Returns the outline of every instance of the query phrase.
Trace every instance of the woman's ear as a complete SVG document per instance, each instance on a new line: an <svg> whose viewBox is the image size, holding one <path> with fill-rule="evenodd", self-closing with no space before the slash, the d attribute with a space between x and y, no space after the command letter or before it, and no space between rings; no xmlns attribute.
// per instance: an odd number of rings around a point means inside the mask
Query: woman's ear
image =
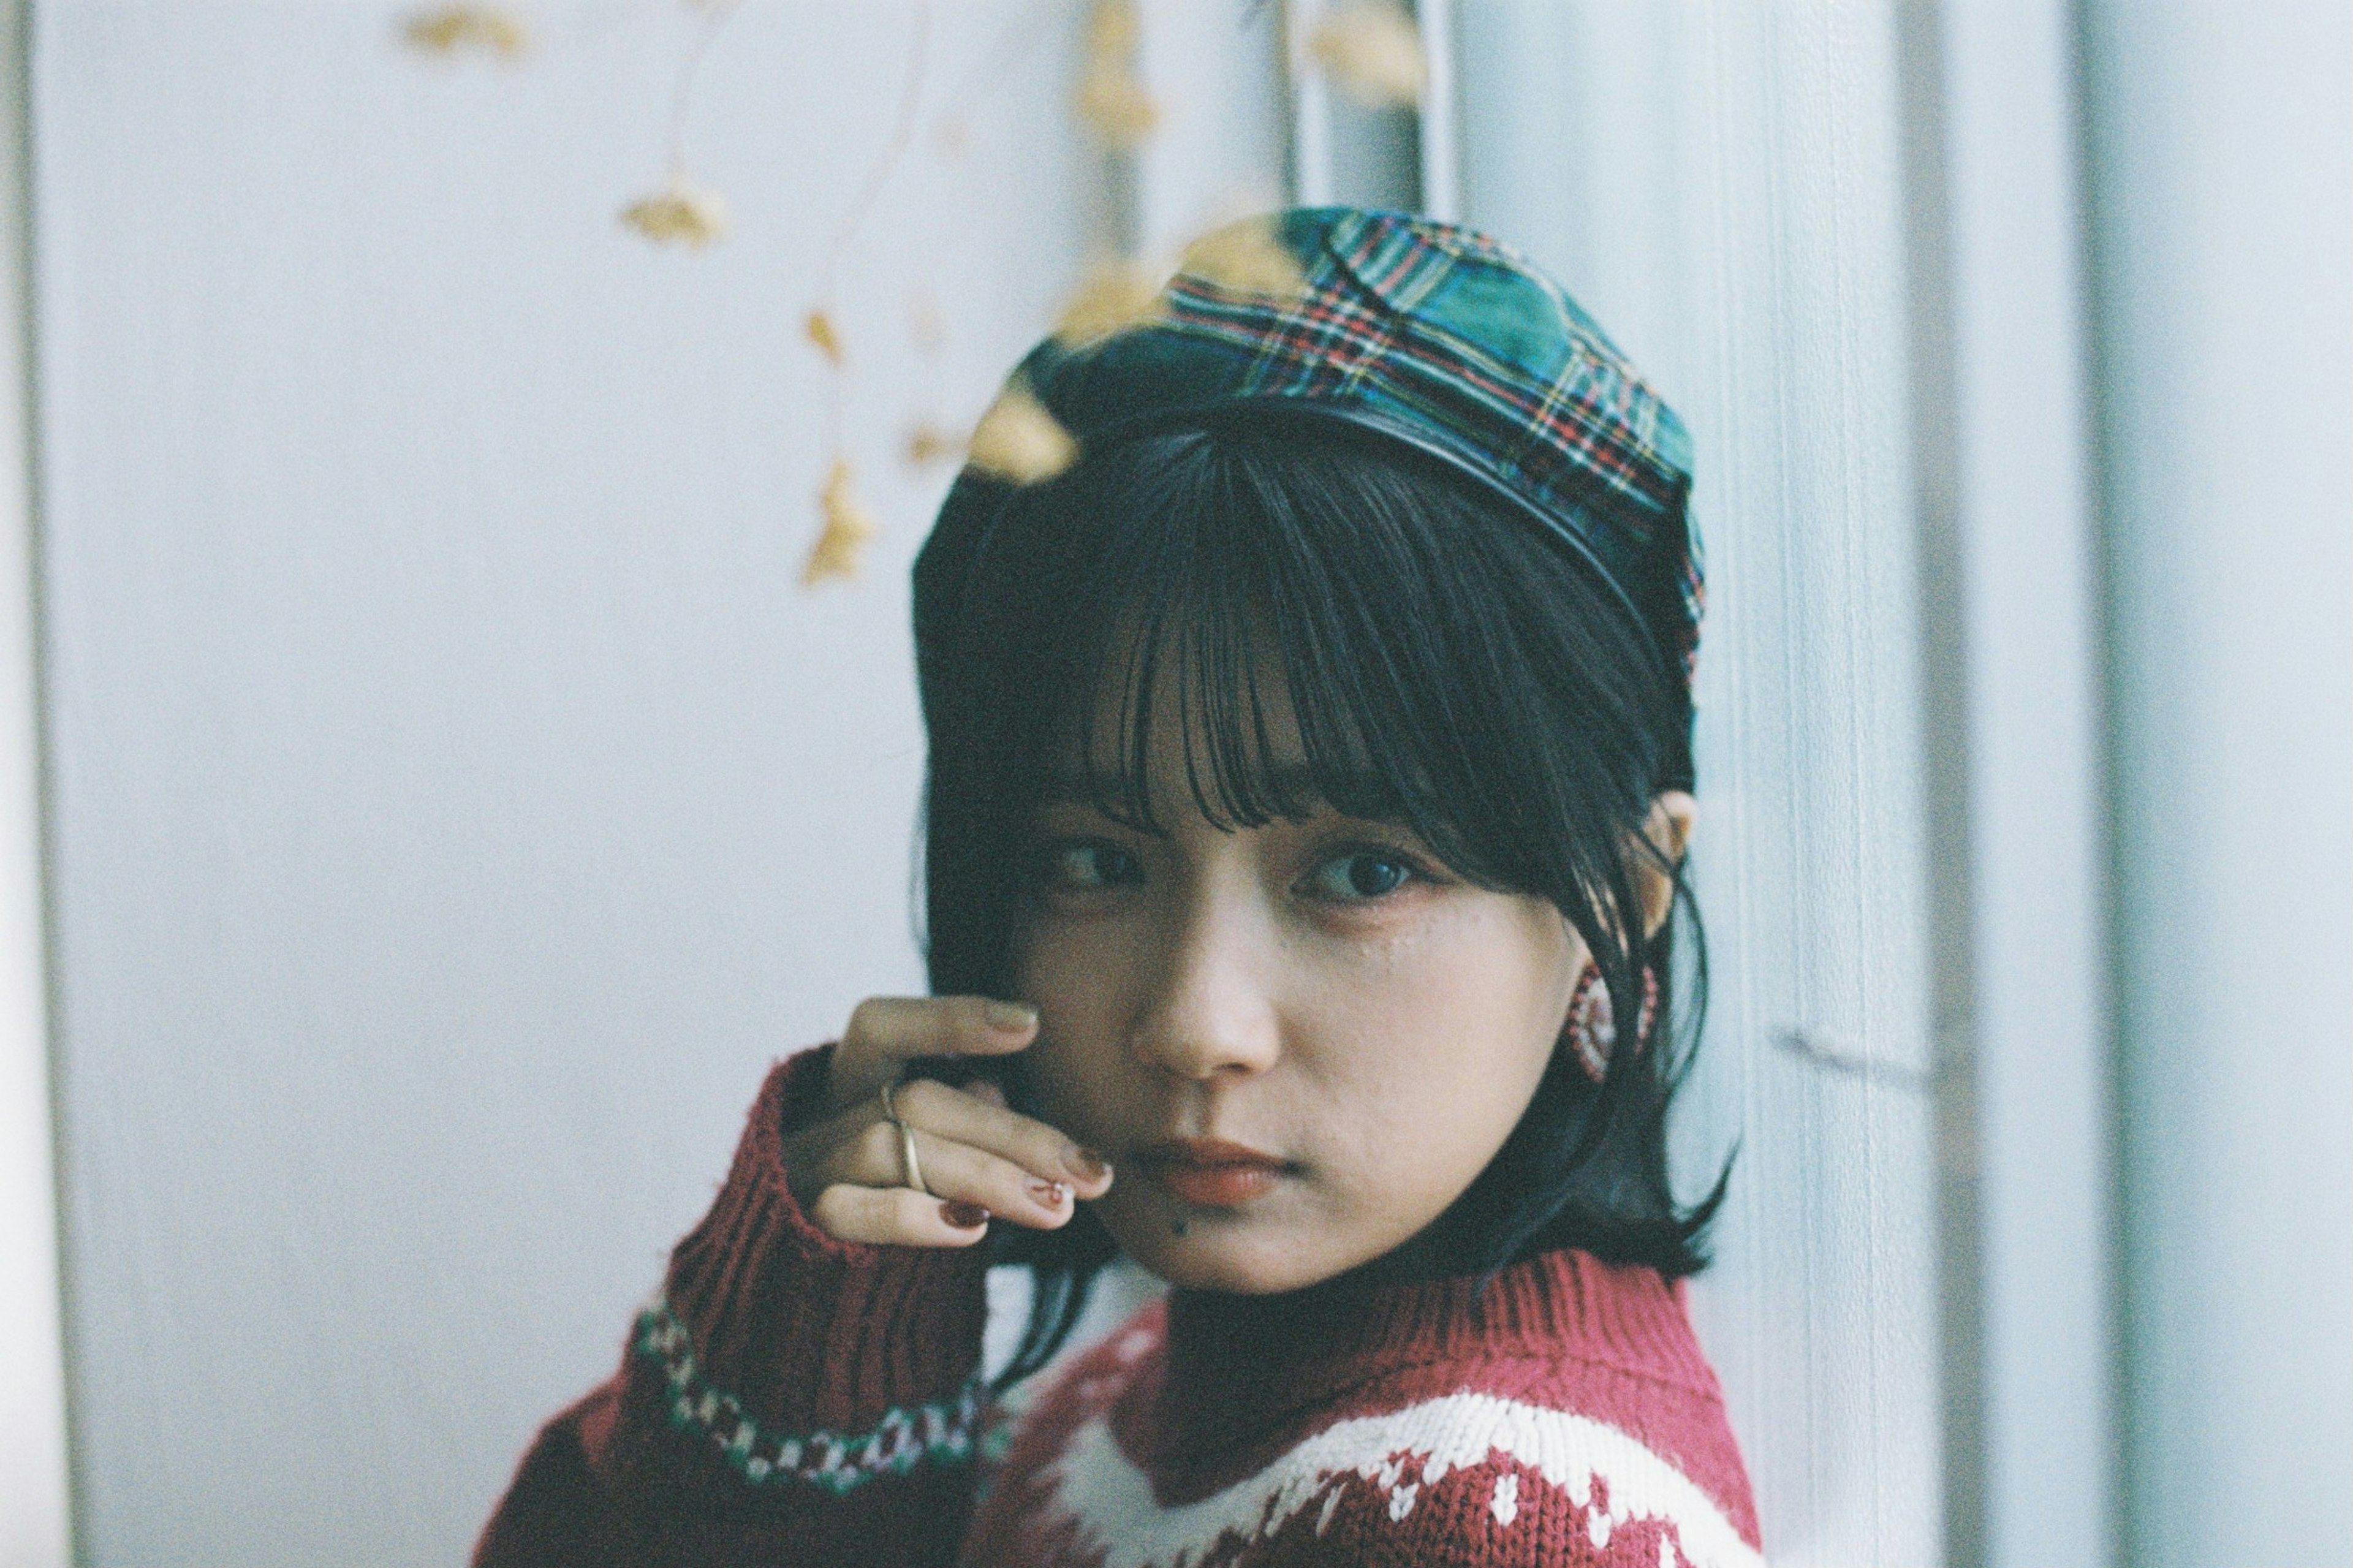
<svg viewBox="0 0 2353 1568"><path fill-rule="evenodd" d="M1679 866L1684 856L1696 824L1697 802L1690 793L1672 789L1655 796L1642 829L1643 837L1667 866ZM1648 856L1641 856L1633 867L1633 882L1642 906L1644 937L1654 936L1672 911L1674 889L1673 877Z"/></svg>

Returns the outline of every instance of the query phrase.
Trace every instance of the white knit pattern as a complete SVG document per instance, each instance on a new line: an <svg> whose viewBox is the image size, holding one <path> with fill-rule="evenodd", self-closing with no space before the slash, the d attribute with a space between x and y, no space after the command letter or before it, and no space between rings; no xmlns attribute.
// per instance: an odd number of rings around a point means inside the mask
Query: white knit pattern
<svg viewBox="0 0 2353 1568"><path fill-rule="evenodd" d="M1126 1457L1100 1414L1087 1421L1041 1477L1054 1495L1050 1509L1076 1524L1079 1547L1107 1568L1188 1568L1206 1560L1223 1540L1243 1543L1271 1536L1296 1514L1321 1500L1316 1529L1326 1527L1342 1492L1354 1482L1384 1493L1389 1520L1405 1521L1419 1498L1451 1473L1504 1457L1559 1490L1584 1514L1588 1534L1598 1550L1630 1521L1659 1521L1672 1528L1672 1547L1662 1542L1662 1563L1684 1563L1695 1568L1763 1568L1763 1560L1711 1499L1677 1468L1626 1433L1601 1421L1498 1396L1463 1392L1412 1405L1391 1413L1343 1420L1305 1440L1260 1472L1198 1501L1164 1509L1155 1501L1149 1478ZM1516 1479L1508 1489L1498 1482L1490 1507L1504 1528L1535 1511ZM1608 1507L1596 1507L1596 1479L1605 1484Z"/></svg>

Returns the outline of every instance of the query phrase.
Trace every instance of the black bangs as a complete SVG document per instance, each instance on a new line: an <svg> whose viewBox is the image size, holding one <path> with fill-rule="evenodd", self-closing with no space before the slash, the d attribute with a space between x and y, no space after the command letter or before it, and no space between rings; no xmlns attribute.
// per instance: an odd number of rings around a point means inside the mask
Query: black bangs
<svg viewBox="0 0 2353 1568"><path fill-rule="evenodd" d="M1654 797L1681 781L1687 711L1680 676L1616 590L1540 521L1398 440L1329 422L1256 420L1145 437L1094 453L1058 480L1013 492L953 574L918 572L919 671L931 745L923 869L926 947L934 993L1007 994L1029 896L1035 816L1049 801L1076 798L1148 832L1187 810L1230 829L1332 809L1407 826L1459 876L1490 888L1546 898L1584 939L1613 997L1643 996L1648 970L1661 996L1651 1046L1616 1053L1598 1086L1562 1050L1496 1161L1437 1223L1383 1266L1422 1275L1484 1273L1541 1247L1570 1246L1679 1276L1701 1266L1697 1240L1712 1204L1680 1209L1667 1177L1664 1116L1704 1004L1696 912L1675 868L1677 917L1645 937L1631 878L1637 856L1662 865L1640 833ZM1067 1329L1110 1239L1085 1215L1059 1233L1010 1232L1003 1256L1039 1271L1038 1309L1008 1380L1034 1368ZM1029 1099L1017 1058L1003 1080L1017 1107ZM1181 738L1181 760L1153 756L1155 741ZM1670 963L1680 927L1687 962Z"/></svg>
<svg viewBox="0 0 2353 1568"><path fill-rule="evenodd" d="M1076 795L1116 818L1155 832L1171 807L1196 810L1219 826L1255 826L1327 805L1347 815L1402 822L1457 873L1484 885L1551 896L1566 883L1597 924L1623 901L1616 855L1587 856L1562 819L1599 816L1632 830L1655 795L1679 695L1673 677L1590 570L1542 531L1416 452L1343 426L1291 425L1270 430L1186 432L1143 440L1092 459L1060 481L1015 495L973 562L955 650L934 660L965 700L938 703L926 670L936 771L947 710L978 722L970 782L1025 816L1046 799ZM1163 708L1178 715L1188 801L1151 798L1153 715ZM1295 730L1296 754L1277 746Z"/></svg>
<svg viewBox="0 0 2353 1568"><path fill-rule="evenodd" d="M1337 584L1358 552L1335 485L1286 483L1305 477L1196 433L1113 452L1058 487L1020 496L994 531L975 597L1015 612L1002 687L1008 735L1020 737L1007 759L1032 795L1075 793L1115 817L1156 833L1169 809L1192 809L1220 827L1250 827L1309 813L1321 802L1347 813L1437 827L1441 816L1427 781L1399 773L1393 754L1419 720L1395 680L1333 679L1333 671L1365 671L1379 608L1314 586ZM1187 798L1154 800L1152 736L1157 713L1174 718ZM1031 596L1006 592L1022 579L1047 591Z"/></svg>

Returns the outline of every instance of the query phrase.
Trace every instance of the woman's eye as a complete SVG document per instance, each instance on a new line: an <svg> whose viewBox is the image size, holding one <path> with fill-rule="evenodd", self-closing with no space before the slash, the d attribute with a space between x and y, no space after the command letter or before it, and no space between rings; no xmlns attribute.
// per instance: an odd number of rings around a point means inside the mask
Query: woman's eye
<svg viewBox="0 0 2353 1568"><path fill-rule="evenodd" d="M1141 880L1141 866L1134 855L1115 846L1101 843L1073 843L1052 847L1047 857L1047 880L1053 888L1082 890L1128 885Z"/></svg>
<svg viewBox="0 0 2353 1568"><path fill-rule="evenodd" d="M1311 885L1319 896L1345 902L1378 899L1396 890L1414 877L1414 868L1398 857L1362 851L1335 856L1320 866L1311 877Z"/></svg>

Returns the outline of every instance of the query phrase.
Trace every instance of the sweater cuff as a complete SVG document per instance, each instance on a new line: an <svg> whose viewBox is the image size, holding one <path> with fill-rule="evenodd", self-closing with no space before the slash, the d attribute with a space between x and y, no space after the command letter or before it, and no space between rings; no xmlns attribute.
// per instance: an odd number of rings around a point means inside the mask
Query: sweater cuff
<svg viewBox="0 0 2353 1568"><path fill-rule="evenodd" d="M646 1315L636 1343L640 1358L661 1363L675 1416L685 1407L724 1445L757 1431L780 1444L880 1439L892 1446L959 1447L969 1426L986 1313L986 1247L942 1249L847 1244L824 1234L801 1210L786 1184L781 1145L787 1131L813 1118L822 1106L833 1047L826 1046L779 1063L761 1089L728 1177L708 1215L673 1251L663 1301Z"/></svg>

